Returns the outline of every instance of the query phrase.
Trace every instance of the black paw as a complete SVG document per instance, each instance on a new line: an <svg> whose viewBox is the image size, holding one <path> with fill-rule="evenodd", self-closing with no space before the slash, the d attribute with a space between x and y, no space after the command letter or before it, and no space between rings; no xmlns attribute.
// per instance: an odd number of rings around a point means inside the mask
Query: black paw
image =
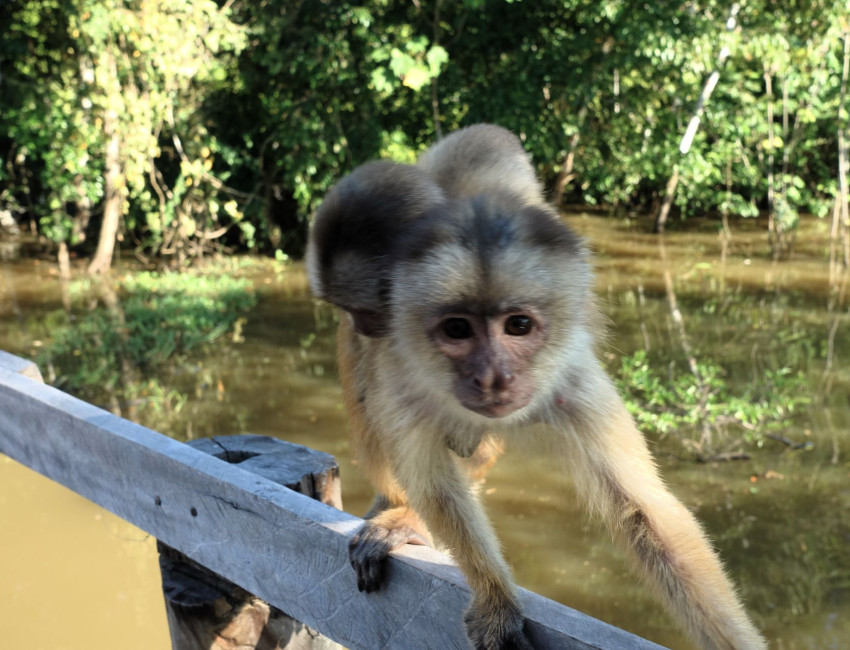
<svg viewBox="0 0 850 650"><path fill-rule="evenodd" d="M464 620L470 641L475 650L535 650L525 632L524 618L518 611L511 609L504 611L490 611L473 607L466 614Z"/></svg>
<svg viewBox="0 0 850 650"><path fill-rule="evenodd" d="M390 529L368 522L349 540L349 556L350 562L357 575L357 583L359 591L372 592L379 589L385 577L386 562L389 552L408 543L423 545L427 545L427 541L412 528L406 527Z"/></svg>

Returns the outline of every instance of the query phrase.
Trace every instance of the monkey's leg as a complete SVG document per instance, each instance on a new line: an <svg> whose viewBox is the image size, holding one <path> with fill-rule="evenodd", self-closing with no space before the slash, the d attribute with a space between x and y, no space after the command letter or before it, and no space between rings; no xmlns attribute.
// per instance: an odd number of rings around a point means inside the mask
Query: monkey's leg
<svg viewBox="0 0 850 650"><path fill-rule="evenodd" d="M390 552L406 544L430 545L430 540L427 530L418 515L407 505L392 506L386 497L379 495L366 517L367 521L349 541L349 555L350 561L357 575L358 589L367 593L379 589L385 577L386 559Z"/></svg>
<svg viewBox="0 0 850 650"><path fill-rule="evenodd" d="M642 435L637 430L609 378L597 367L572 384L570 392L561 394L556 400L559 412L555 419L568 440L562 455L571 460L578 487L592 510L602 515L617 540L624 546L639 569L660 594L668 609L702 648L716 650L753 650L766 648L766 644L748 618L716 555L694 517L663 485Z"/></svg>

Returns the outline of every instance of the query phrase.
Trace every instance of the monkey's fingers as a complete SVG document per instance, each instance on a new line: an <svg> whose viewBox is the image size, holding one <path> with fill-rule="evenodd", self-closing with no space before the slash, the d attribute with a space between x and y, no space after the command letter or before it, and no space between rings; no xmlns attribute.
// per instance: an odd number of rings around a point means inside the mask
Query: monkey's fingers
<svg viewBox="0 0 850 650"><path fill-rule="evenodd" d="M475 650L534 650L534 647L526 635L523 617L515 607L510 606L500 609L491 609L487 606L477 607L473 605L467 612L464 618L468 636Z"/></svg>
<svg viewBox="0 0 850 650"><path fill-rule="evenodd" d="M363 546L350 550L351 563L356 572L358 591L370 593L379 589L384 577L384 567L387 555L376 545L370 547Z"/></svg>
<svg viewBox="0 0 850 650"><path fill-rule="evenodd" d="M405 526L389 529L368 521L349 541L349 556L350 562L356 573L359 591L371 592L379 589L384 579L386 559L391 551L408 543L420 545L427 545L427 541L416 531L412 527Z"/></svg>

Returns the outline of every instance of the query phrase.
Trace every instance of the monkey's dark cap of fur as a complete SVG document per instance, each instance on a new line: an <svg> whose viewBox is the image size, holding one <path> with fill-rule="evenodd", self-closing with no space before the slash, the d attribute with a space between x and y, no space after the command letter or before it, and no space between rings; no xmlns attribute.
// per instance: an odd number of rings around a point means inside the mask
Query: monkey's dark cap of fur
<svg viewBox="0 0 850 650"><path fill-rule="evenodd" d="M520 199L509 195L498 197L490 195L480 195L470 198L455 199L443 204L429 208L421 218L413 222L399 234L395 250L398 257L405 259L420 259L439 246L455 242L482 258L489 258L491 254L518 244L533 248L538 248L566 255L576 255L582 251L581 238L565 225L548 206L526 204Z"/></svg>

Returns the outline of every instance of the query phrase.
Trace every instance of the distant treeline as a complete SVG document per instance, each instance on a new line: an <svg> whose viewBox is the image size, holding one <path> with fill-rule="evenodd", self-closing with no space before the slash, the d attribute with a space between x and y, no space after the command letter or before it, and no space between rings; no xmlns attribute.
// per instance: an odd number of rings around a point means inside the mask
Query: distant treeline
<svg viewBox="0 0 850 650"><path fill-rule="evenodd" d="M363 0L357 3L320 0L10 0L0 5L0 228L25 228L56 246L61 262L72 251L90 257L90 272L107 270L117 241L143 258L182 265L210 251L240 248L300 255L310 214L331 184L363 161L383 156L409 162L434 139L463 125L484 121L499 123L520 135L557 203L626 207L657 212L659 230L668 215L768 216L774 255L781 255L800 212L830 219L836 242L850 242L850 217L847 212L848 64L850 57L850 8L846 0L627 2L623 0Z"/></svg>

